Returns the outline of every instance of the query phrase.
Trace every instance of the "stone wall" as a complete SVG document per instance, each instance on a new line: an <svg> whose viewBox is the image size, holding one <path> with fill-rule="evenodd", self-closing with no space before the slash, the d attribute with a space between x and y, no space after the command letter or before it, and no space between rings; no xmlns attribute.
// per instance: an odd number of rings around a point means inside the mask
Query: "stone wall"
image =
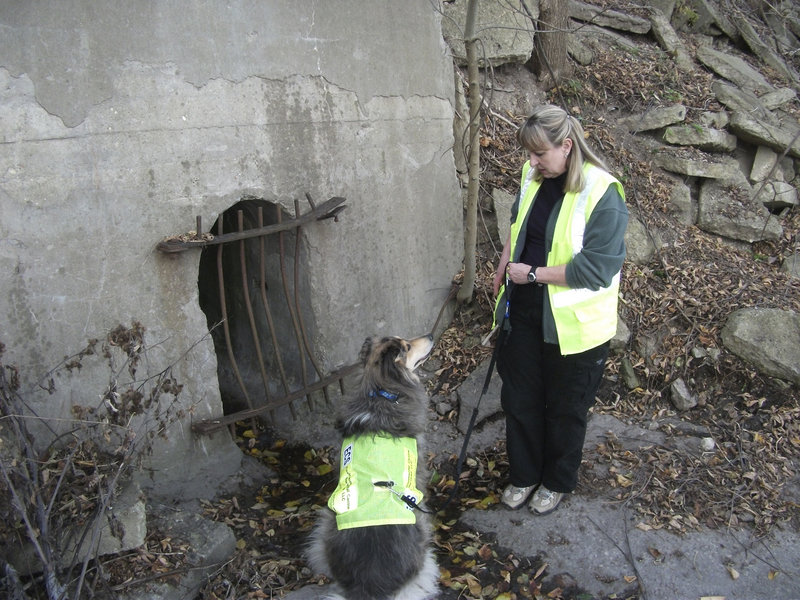
<svg viewBox="0 0 800 600"><path fill-rule="evenodd" d="M347 207L336 222L326 220L305 226L302 247L314 346L326 370L352 363L365 336L375 334L419 335L431 328L463 259L462 205L452 160L453 72L437 13L427 0L378 4L365 11L359 0L278 2L274 1L115 3L51 0L42 2L6 2L0 5L0 191L0 314L5 363L18 365L22 374L22 391L40 416L70 418L72 404L96 405L109 384L109 369L102 360L86 361L78 374L61 373L48 393L37 383L64 358L120 324L142 323L149 350L135 377L146 377L174 363L174 378L184 385L176 414L183 415L158 437L156 452L148 459L146 486L167 494L210 495L209 465L223 474L235 471L241 457L226 432L201 439L190 431L190 422L222 414L215 351L198 298L199 249L168 256L154 249L162 237L190 230L200 214L206 227L244 197L258 198L294 214L294 201L345 196Z"/></svg>

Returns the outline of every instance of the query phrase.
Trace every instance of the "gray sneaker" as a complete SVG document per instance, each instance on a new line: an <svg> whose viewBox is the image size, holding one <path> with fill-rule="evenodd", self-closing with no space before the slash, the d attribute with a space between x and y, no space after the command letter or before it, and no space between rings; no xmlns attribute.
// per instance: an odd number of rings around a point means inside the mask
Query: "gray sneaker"
<svg viewBox="0 0 800 600"><path fill-rule="evenodd" d="M564 496L564 493L551 491L541 484L532 497L528 505L530 510L537 515L545 515L555 510Z"/></svg>
<svg viewBox="0 0 800 600"><path fill-rule="evenodd" d="M536 486L518 487L510 484L507 485L502 494L502 503L510 508L515 509L521 506L527 499Z"/></svg>

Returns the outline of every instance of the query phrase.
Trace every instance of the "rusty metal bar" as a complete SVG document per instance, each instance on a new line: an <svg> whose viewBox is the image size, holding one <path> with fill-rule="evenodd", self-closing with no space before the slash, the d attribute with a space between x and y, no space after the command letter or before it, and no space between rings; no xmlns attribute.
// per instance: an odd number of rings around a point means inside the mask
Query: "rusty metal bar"
<svg viewBox="0 0 800 600"><path fill-rule="evenodd" d="M247 312L257 360L259 365L264 391L266 401L269 402L269 384L262 352L261 345L249 292L248 277L246 254L246 239L240 239L239 245L240 268L245 307ZM244 230L243 211L239 210L237 213L237 227L240 232Z"/></svg>
<svg viewBox="0 0 800 600"><path fill-rule="evenodd" d="M224 246L220 245L217 254L217 266L220 302L223 328L228 356L235 374L236 378L243 393L248 407L252 409L253 406L241 376L234 354L230 335L230 331L228 321L222 260ZM221 214L218 223L219 234L223 235L224 225L224 220Z"/></svg>
<svg viewBox="0 0 800 600"><path fill-rule="evenodd" d="M301 247L301 234L302 228L299 224L296 229L295 246L294 283L294 291L295 309L298 316L298 322L303 343L307 355L318 376L316 377L322 377L322 372L317 363L311 349L299 302L299 262L297 258L299 255ZM327 389L323 389L323 393L326 405L330 405L330 399L327 393ZM305 194L312 209L315 207L309 194ZM299 202L295 199L295 212L299 213Z"/></svg>
<svg viewBox="0 0 800 600"><path fill-rule="evenodd" d="M295 310L289 288L285 264L284 231L279 232L279 249L280 271L284 294L286 300L295 334L299 355L303 388L308 388L308 375L304 357L302 352L303 344ZM313 409L310 394L306 397L308 409ZM278 208L277 217L279 224L282 218L279 206ZM299 256L295 254L295 265L298 263Z"/></svg>
<svg viewBox="0 0 800 600"><path fill-rule="evenodd" d="M272 400L269 404L255 408L237 412L217 419L210 419L197 422L192 425L192 431L203 434L209 434L226 427L238 421L259 416L266 412L297 400L309 393L325 388L338 380L343 394L344 392L344 378L353 373L361 366L359 362L334 371L326 377L304 388L289 394L282 398Z"/></svg>
<svg viewBox="0 0 800 600"><path fill-rule="evenodd" d="M198 228L195 239L189 239L185 236L172 236L159 242L156 247L159 251L167 253L181 252L193 248L200 248L211 245L222 244L233 241L283 232L294 228L298 225L317 220L332 218L337 222L339 213L346 207L341 205L347 199L340 197L332 197L317 208L296 218L290 222L267 226L262 228L227 234L219 234L209 239L204 239L202 233Z"/></svg>
<svg viewBox="0 0 800 600"><path fill-rule="evenodd" d="M265 236L259 236L259 289L262 301L262 305L267 322L273 347L275 353L275 357L284 391L287 395L289 392L289 387L288 380L281 355L274 322L267 294L266 277L265 252L264 242ZM263 229L263 207L259 206L257 210L258 227ZM293 404L289 402L289 407L293 419L296 419L296 412ZM276 207L279 211L281 207Z"/></svg>

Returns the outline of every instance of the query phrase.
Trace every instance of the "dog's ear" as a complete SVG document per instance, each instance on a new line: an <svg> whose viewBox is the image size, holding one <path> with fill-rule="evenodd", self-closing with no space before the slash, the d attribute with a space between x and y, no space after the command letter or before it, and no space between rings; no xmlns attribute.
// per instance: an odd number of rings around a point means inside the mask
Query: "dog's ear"
<svg viewBox="0 0 800 600"><path fill-rule="evenodd" d="M368 357L372 351L373 343L373 338L367 337L362 345L359 355L359 360L362 365L366 365Z"/></svg>

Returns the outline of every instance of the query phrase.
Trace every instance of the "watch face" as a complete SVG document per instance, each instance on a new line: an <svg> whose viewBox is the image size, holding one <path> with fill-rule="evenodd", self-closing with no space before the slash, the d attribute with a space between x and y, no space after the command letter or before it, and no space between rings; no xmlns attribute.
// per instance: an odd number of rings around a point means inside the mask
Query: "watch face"
<svg viewBox="0 0 800 600"><path fill-rule="evenodd" d="M530 272L529 272L527 277L529 282L535 282L536 279L534 270L532 268Z"/></svg>

